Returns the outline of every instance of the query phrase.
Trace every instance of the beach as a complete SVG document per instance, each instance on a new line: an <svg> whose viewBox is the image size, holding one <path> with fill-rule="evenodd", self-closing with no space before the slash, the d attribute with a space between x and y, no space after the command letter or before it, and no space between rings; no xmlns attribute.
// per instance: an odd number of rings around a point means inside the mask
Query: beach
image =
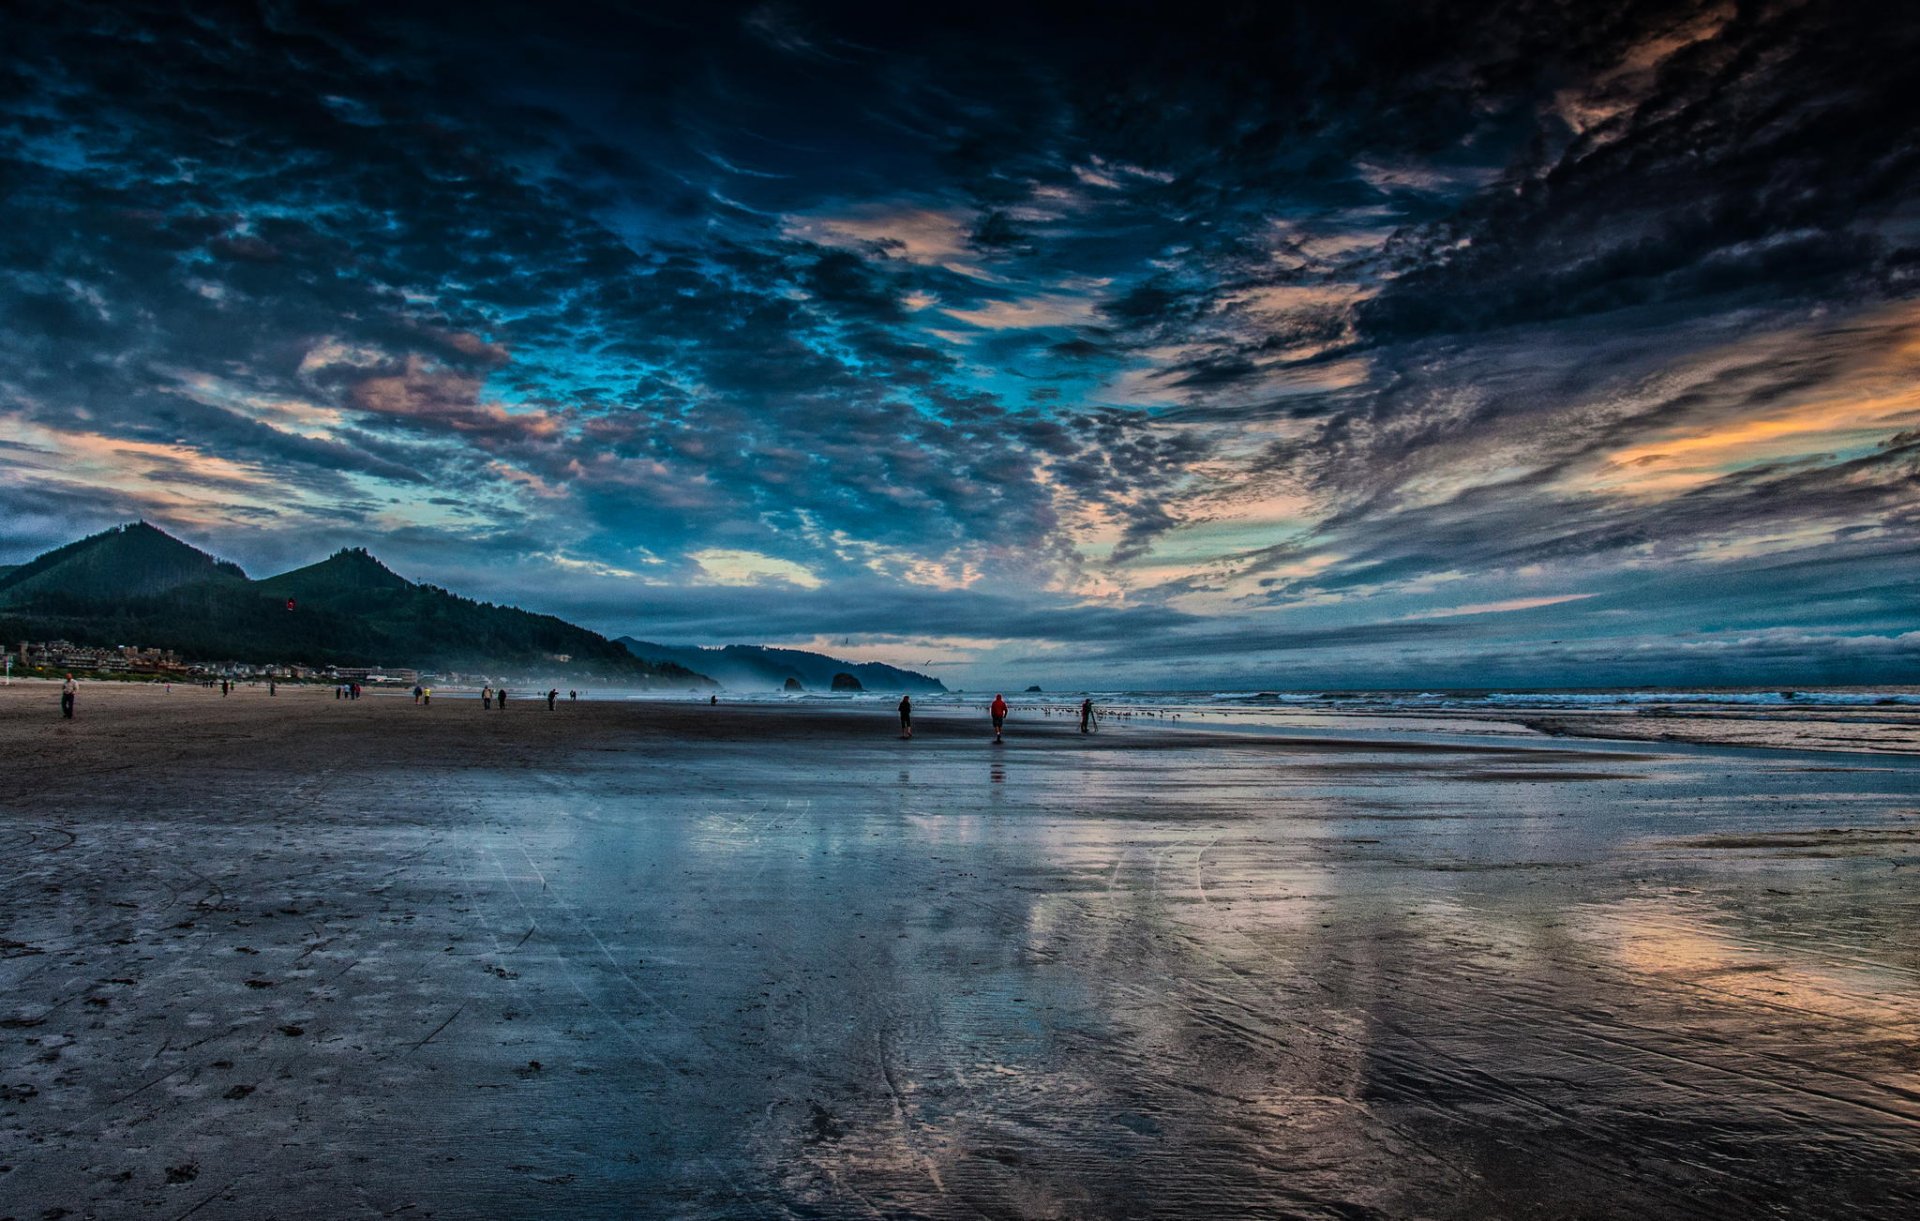
<svg viewBox="0 0 1920 1221"><path fill-rule="evenodd" d="M1094 735L1016 710L1001 747L976 709L923 706L905 742L890 709L563 699L553 712L528 692L502 712L442 694L428 708L388 692L349 702L322 688L81 686L77 719L62 722L53 685L0 687L0 1217L1601 1217L1908 1217L1920 1209L1920 758L1504 732L1289 734L1110 722Z"/></svg>

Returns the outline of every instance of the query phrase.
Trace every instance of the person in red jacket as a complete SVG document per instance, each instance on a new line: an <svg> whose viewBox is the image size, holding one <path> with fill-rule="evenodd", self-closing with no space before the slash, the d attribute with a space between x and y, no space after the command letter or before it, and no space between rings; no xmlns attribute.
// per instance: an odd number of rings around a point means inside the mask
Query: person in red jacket
<svg viewBox="0 0 1920 1221"><path fill-rule="evenodd" d="M994 733L994 742L998 743L1002 741L1002 729L1009 708L1002 695L996 694L990 708Z"/></svg>

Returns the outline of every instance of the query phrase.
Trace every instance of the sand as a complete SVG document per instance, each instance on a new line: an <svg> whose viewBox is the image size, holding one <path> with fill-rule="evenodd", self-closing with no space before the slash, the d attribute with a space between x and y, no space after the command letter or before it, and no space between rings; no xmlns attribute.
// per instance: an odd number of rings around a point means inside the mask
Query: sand
<svg viewBox="0 0 1920 1221"><path fill-rule="evenodd" d="M909 743L886 713L598 702L494 712L442 695L429 710L392 695L341 704L326 691L83 688L78 720L61 723L50 686L0 689L0 1217L1215 1217L1912 1216L1920 1206L1920 768L1915 760L1547 738L1427 745L1402 734L1316 741L1117 725L1094 737L1017 717L996 749L982 719L922 710Z"/></svg>

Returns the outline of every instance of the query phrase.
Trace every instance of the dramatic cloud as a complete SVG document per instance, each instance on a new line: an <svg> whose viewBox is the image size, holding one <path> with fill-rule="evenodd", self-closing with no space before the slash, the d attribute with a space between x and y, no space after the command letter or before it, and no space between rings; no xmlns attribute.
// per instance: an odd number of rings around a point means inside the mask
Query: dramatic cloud
<svg viewBox="0 0 1920 1221"><path fill-rule="evenodd" d="M140 514L261 571L361 543L413 575L654 639L844 642L906 664L938 656L947 676L1213 685L1634 681L1916 680L1920 546L1920 97L1908 84L1920 20L1865 4L1657 2L1116 7L1096 22L1042 5L986 5L935 15L889 6L320 5L15 5L0 107L0 563Z"/></svg>

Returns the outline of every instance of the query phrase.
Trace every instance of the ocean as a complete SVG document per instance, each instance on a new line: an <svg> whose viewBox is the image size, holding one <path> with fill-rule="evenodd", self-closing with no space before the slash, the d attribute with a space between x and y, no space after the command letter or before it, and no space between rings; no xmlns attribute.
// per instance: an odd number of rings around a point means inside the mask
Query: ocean
<svg viewBox="0 0 1920 1221"><path fill-rule="evenodd" d="M1920 754L1920 686L1891 685L1879 687L1526 690L1521 689L1276 691L1272 690L1145 691L1114 689L1005 692L1017 723L1022 716L1072 716L1083 698L1093 699L1104 729L1161 727L1322 736L1387 735L1448 742L1465 736L1585 738L1677 742L1861 753ZM893 709L898 692L721 692L724 703ZM996 692L983 690L913 695L915 707L928 715L983 707ZM707 693L598 691L588 697L706 702Z"/></svg>

